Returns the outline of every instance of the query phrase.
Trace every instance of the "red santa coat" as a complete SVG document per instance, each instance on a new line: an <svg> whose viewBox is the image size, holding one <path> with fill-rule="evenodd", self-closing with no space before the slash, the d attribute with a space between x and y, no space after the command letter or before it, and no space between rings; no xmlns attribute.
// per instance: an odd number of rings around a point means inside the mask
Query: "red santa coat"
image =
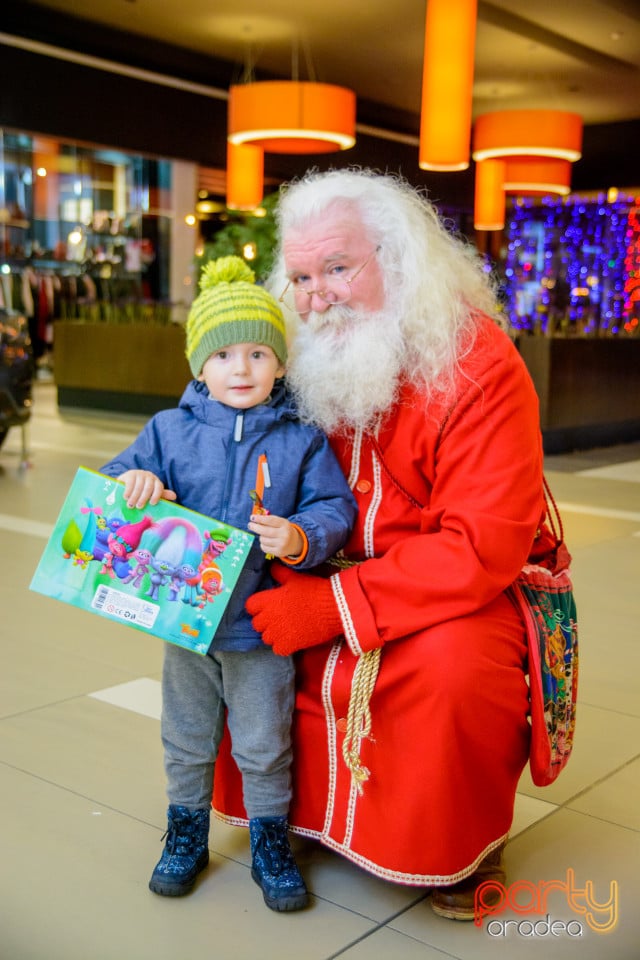
<svg viewBox="0 0 640 960"><path fill-rule="evenodd" d="M490 321L485 322L463 364L454 402L427 404L423 395L407 387L374 440L368 436L336 437L333 445L358 501L360 514L344 555L360 563L331 577L345 638L298 654L298 687L294 728L294 794L290 814L291 829L315 838L377 876L400 883L432 885L451 884L473 872L480 860L508 834L518 780L528 756L529 739L525 628L505 592L526 560L543 513L542 456L537 396L525 367L511 340ZM370 774L360 793L340 752L358 655L382 645L380 668L370 701L371 733L361 744L360 758ZM232 822L243 821L240 782L226 743L217 763L214 809Z"/></svg>

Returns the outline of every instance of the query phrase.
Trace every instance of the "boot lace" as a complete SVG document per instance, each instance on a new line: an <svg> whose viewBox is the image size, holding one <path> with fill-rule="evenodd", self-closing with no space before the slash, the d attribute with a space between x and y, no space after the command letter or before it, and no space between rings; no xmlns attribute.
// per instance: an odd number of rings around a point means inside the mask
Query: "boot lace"
<svg viewBox="0 0 640 960"><path fill-rule="evenodd" d="M257 843L256 854L262 855L270 872L276 876L297 868L286 834L274 826L264 826Z"/></svg>
<svg viewBox="0 0 640 960"><path fill-rule="evenodd" d="M166 839L166 851L170 856L177 855L188 856L193 854L196 843L196 833L190 817L183 818L176 816L170 818L167 829L161 839L163 843Z"/></svg>

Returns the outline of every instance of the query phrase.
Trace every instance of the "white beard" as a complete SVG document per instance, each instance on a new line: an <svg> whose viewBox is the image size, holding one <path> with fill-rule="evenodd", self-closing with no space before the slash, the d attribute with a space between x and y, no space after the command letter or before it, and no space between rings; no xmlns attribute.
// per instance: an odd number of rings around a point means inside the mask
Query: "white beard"
<svg viewBox="0 0 640 960"><path fill-rule="evenodd" d="M380 416L388 410L395 400L406 350L398 319L388 310L362 315L345 305L328 308L325 313L309 313L298 327L290 354L287 370L287 380L296 399L302 419L316 424L328 433L346 432L357 428L372 429Z"/></svg>

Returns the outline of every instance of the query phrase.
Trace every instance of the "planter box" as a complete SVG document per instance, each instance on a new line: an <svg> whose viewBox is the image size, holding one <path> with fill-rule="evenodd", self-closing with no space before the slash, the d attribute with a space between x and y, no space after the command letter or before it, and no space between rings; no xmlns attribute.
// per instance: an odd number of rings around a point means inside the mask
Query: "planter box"
<svg viewBox="0 0 640 960"><path fill-rule="evenodd" d="M533 379L540 401L540 416L545 452L556 453L640 440L640 339L597 339L518 337L517 346Z"/></svg>
<svg viewBox="0 0 640 960"><path fill-rule="evenodd" d="M531 375L540 400L540 416L545 452L556 453L640 440L640 339L592 339L531 337L519 337L516 343ZM192 376L184 353L184 328L179 325L160 326L137 324L84 323L57 321L54 326L54 372L59 404L150 415L160 409L175 406Z"/></svg>
<svg viewBox="0 0 640 960"><path fill-rule="evenodd" d="M58 401L61 406L76 406L133 413L150 414L175 405L192 377L184 352L185 339L184 328L176 324L165 326L134 324L85 323L56 321L54 325L54 377L58 392Z"/></svg>

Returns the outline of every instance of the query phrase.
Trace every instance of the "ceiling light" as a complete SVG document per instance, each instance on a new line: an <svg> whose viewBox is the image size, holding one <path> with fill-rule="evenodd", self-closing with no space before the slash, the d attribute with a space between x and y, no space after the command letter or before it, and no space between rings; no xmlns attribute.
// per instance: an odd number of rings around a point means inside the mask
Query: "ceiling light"
<svg viewBox="0 0 640 960"><path fill-rule="evenodd" d="M541 157L507 157L505 161L505 178L503 186L506 193L512 193L520 195L541 194L569 195L570 189L572 168L569 160Z"/></svg>
<svg viewBox="0 0 640 960"><path fill-rule="evenodd" d="M543 156L575 161L581 158L583 123L581 117L575 113L547 110L513 110L483 114L476 119L473 137L473 159L477 161L506 156Z"/></svg>
<svg viewBox="0 0 640 960"><path fill-rule="evenodd" d="M262 147L245 144L235 144L227 141L226 201L227 207L231 209L244 210L253 210L261 204L264 192L264 152Z"/></svg>
<svg viewBox="0 0 640 960"><path fill-rule="evenodd" d="M255 82L231 86L228 110L228 139L233 144L248 144L262 147L266 152L281 153L321 153L347 149L355 144L356 97L353 91L335 85L291 80Z"/></svg>
<svg viewBox="0 0 640 960"><path fill-rule="evenodd" d="M503 159L491 159L476 163L475 173L474 224L476 230L490 231L504 229L506 205L504 186L505 170L506 165Z"/></svg>
<svg viewBox="0 0 640 960"><path fill-rule="evenodd" d="M472 97L477 9L477 0L428 0L426 14L419 157L420 169L442 171L465 170L469 165Z"/></svg>

